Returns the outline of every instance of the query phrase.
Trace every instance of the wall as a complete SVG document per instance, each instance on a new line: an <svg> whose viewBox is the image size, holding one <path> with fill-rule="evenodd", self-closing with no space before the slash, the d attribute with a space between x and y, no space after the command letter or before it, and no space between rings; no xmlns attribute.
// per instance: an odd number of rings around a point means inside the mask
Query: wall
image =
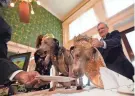
<svg viewBox="0 0 135 96"><path fill-rule="evenodd" d="M33 47L35 47L35 45L36 37L40 34L52 33L55 37L56 38L60 41L61 44L62 42L62 22L46 10L40 6L36 5L38 4L33 3L33 7L35 14L33 15L31 15L30 23L28 24L22 23L19 21L18 14L18 5L17 5L13 8L0 8L0 15L2 15L7 22L11 25L13 32L11 41L25 45Z"/></svg>

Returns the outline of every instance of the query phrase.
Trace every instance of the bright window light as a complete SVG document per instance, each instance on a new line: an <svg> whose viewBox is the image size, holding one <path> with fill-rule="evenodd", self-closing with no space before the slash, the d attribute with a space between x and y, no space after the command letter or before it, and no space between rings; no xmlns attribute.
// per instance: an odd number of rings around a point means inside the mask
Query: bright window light
<svg viewBox="0 0 135 96"><path fill-rule="evenodd" d="M116 14L125 9L133 4L134 4L134 0L104 0L105 9L107 13L107 16L110 17L114 16Z"/></svg>
<svg viewBox="0 0 135 96"><path fill-rule="evenodd" d="M78 18L72 22L69 26L69 30L70 38L69 37L70 40L73 39L74 36L78 36L77 35L82 33L88 30L98 24L99 22L97 19L94 11L92 7L91 9L86 12Z"/></svg>
<svg viewBox="0 0 135 96"><path fill-rule="evenodd" d="M98 38L100 41L101 38L99 34L98 33L93 35L92 34L92 38Z"/></svg>

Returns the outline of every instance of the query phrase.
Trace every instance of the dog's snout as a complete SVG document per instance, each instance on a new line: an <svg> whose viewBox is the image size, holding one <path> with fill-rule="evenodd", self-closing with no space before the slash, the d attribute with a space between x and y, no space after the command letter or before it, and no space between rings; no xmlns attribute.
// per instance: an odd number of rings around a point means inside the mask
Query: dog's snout
<svg viewBox="0 0 135 96"><path fill-rule="evenodd" d="M84 74L81 70L77 69L74 69L73 71L74 77L78 77L77 78L82 76Z"/></svg>
<svg viewBox="0 0 135 96"><path fill-rule="evenodd" d="M73 73L75 77L78 77L78 72L75 70L73 70Z"/></svg>
<svg viewBox="0 0 135 96"><path fill-rule="evenodd" d="M40 56L41 57L46 57L47 51L46 51L42 49L38 49L36 52L36 54Z"/></svg>

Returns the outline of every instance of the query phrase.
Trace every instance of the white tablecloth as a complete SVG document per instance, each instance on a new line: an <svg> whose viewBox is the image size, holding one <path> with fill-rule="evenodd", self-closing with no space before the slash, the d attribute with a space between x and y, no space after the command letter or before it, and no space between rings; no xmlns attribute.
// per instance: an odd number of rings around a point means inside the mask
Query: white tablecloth
<svg viewBox="0 0 135 96"><path fill-rule="evenodd" d="M117 92L117 89L112 89L106 90L97 88L89 87L89 86L85 88L81 91L79 91L75 89L58 89L54 91L50 92L47 90L39 91L35 92L31 92L22 94L14 95L17 96L132 96L134 95L122 94Z"/></svg>

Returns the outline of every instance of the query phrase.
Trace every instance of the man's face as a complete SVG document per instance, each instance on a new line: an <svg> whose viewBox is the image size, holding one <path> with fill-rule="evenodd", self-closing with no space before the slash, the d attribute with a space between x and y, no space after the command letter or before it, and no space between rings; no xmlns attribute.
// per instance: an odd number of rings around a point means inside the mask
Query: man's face
<svg viewBox="0 0 135 96"><path fill-rule="evenodd" d="M102 38L106 37L106 36L108 33L108 27L104 24L100 23L102 24L98 24L100 25L97 27L99 34Z"/></svg>

